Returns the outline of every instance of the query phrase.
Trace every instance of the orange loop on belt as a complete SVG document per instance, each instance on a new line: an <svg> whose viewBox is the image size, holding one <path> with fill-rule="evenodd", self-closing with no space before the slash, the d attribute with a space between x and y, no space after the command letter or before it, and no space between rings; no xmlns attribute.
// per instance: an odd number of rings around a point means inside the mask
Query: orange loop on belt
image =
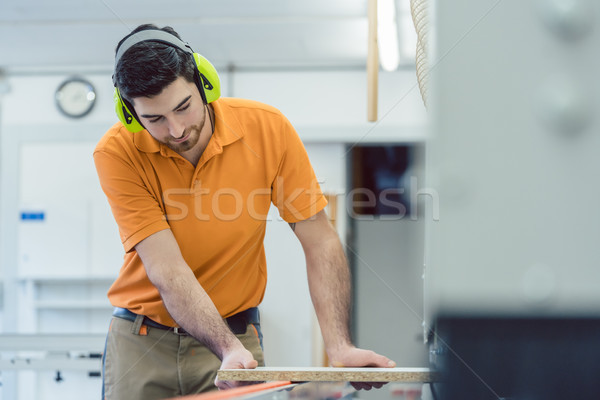
<svg viewBox="0 0 600 400"><path fill-rule="evenodd" d="M275 388L291 385L291 381L275 381L273 382L268 382L238 387L226 390L210 392L201 394L174 398L169 400L220 400L232 398Z"/></svg>

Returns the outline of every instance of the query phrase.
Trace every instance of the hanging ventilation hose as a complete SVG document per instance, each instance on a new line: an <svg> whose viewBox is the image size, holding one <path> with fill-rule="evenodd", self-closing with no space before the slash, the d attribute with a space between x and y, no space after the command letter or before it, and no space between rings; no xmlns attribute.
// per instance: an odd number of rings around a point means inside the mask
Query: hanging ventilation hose
<svg viewBox="0 0 600 400"><path fill-rule="evenodd" d="M421 96L426 108L427 106L427 100L429 73L429 68L427 60L428 44L428 35L429 31L428 22L428 0L410 0L411 10L411 14L417 35L416 58L416 73Z"/></svg>

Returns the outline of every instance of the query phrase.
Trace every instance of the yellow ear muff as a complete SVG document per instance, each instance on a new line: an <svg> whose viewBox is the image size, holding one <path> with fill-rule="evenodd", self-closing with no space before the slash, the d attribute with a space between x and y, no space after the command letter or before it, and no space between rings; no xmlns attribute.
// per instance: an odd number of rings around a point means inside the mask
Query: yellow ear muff
<svg viewBox="0 0 600 400"><path fill-rule="evenodd" d="M207 103L210 103L216 100L220 97L220 80L217 72L213 65L208 60L198 53L193 53L193 56L200 75L200 83L204 92Z"/></svg>
<svg viewBox="0 0 600 400"><path fill-rule="evenodd" d="M144 130L144 128L134 116L134 115L128 108L127 104L123 100L121 96L118 88L115 88L113 98L115 107L115 111L119 120L120 120L129 132L135 133Z"/></svg>

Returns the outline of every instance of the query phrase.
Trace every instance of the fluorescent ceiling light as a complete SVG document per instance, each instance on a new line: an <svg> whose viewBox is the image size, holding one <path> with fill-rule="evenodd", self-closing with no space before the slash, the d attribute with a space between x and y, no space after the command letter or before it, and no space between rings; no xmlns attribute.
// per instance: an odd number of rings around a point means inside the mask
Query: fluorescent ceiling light
<svg viewBox="0 0 600 400"><path fill-rule="evenodd" d="M414 62L416 53L417 43L417 35L413 21L411 6L412 1L402 0L398 4L398 10L397 10L399 26L400 49L401 60L408 62ZM427 0L421 0L420 3L427 3Z"/></svg>
<svg viewBox="0 0 600 400"><path fill-rule="evenodd" d="M381 67L387 71L393 71L398 68L400 56L399 55L398 32L396 17L396 13L395 0L378 0L377 8L378 42L379 55Z"/></svg>

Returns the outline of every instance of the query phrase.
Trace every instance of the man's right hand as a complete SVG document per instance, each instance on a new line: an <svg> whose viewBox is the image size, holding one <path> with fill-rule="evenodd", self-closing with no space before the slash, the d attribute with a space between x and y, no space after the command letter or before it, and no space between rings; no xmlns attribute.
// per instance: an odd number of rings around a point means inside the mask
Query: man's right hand
<svg viewBox="0 0 600 400"><path fill-rule="evenodd" d="M251 354L231 331L219 313L212 300L197 280L191 269L184 260L171 229L165 229L151 235L137 244L135 248L143 262L149 279L159 291L165 305L170 314L185 330L208 348L222 360L221 369L252 369L257 367L258 363ZM241 382L228 382L215 379L215 384L220 390L243 385Z"/></svg>
<svg viewBox="0 0 600 400"><path fill-rule="evenodd" d="M246 349L239 342L239 346L232 350L224 354L220 369L253 369L257 367L258 363L254 358L251 352ZM215 378L215 384L219 390L224 390L239 386L251 384L256 382L225 381L222 381Z"/></svg>

